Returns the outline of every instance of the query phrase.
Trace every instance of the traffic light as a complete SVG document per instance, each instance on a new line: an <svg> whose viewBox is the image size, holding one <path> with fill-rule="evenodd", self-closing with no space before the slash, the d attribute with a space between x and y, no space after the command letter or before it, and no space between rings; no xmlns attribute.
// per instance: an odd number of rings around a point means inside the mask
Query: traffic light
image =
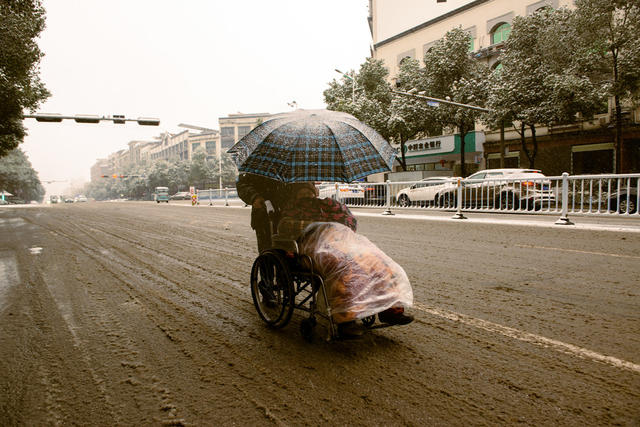
<svg viewBox="0 0 640 427"><path fill-rule="evenodd" d="M99 123L101 119L100 116L96 115L75 115L74 120L78 123Z"/></svg>
<svg viewBox="0 0 640 427"><path fill-rule="evenodd" d="M55 113L50 113L52 114L36 114L30 117L36 118L34 119L39 122L60 122L63 120L63 116L59 114Z"/></svg>
<svg viewBox="0 0 640 427"><path fill-rule="evenodd" d="M149 118L141 117L137 119L137 123L140 125L153 126L157 126L160 124L160 120L156 118Z"/></svg>

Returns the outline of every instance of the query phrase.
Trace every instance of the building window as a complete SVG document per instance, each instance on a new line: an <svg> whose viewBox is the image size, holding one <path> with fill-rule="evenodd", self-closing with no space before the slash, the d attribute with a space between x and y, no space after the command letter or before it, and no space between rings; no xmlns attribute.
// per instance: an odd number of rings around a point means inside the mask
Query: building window
<svg viewBox="0 0 640 427"><path fill-rule="evenodd" d="M214 141L207 141L206 144L206 150L208 154L215 154L216 152L216 142Z"/></svg>
<svg viewBox="0 0 640 427"><path fill-rule="evenodd" d="M497 25L491 33L491 44L495 44L503 42L507 40L509 36L511 29L510 25L507 23L502 23Z"/></svg>
<svg viewBox="0 0 640 427"><path fill-rule="evenodd" d="M200 147L201 143L197 142L199 143L192 143L192 151L194 151L198 148Z"/></svg>
<svg viewBox="0 0 640 427"><path fill-rule="evenodd" d="M238 140L240 139L250 132L251 128L250 126L238 126Z"/></svg>
<svg viewBox="0 0 640 427"><path fill-rule="evenodd" d="M469 40L469 52L473 52L475 49L474 40L470 35Z"/></svg>
<svg viewBox="0 0 640 427"><path fill-rule="evenodd" d="M520 151L511 151L505 154L504 163L504 168L518 168L520 167L519 163ZM497 169L501 168L500 163L500 153L491 153L487 155L486 169Z"/></svg>
<svg viewBox="0 0 640 427"><path fill-rule="evenodd" d="M222 148L230 148L235 142L235 128L233 127L221 127L221 144Z"/></svg>
<svg viewBox="0 0 640 427"><path fill-rule="evenodd" d="M591 144L572 146L572 174L578 175L583 174L600 174L613 173L614 165L614 147L613 143L603 143L601 144Z"/></svg>

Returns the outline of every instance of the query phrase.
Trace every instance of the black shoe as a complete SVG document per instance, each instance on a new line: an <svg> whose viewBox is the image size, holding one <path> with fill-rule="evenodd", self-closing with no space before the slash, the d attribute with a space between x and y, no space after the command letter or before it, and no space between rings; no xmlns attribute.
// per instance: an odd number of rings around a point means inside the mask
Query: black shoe
<svg viewBox="0 0 640 427"><path fill-rule="evenodd" d="M380 322L385 323L391 325L405 325L411 323L414 319L413 315L408 315L402 312L398 313L388 310L379 313L378 316Z"/></svg>
<svg viewBox="0 0 640 427"><path fill-rule="evenodd" d="M345 339L352 338L359 338L364 334L364 330L363 326L355 321L346 322L338 324L338 332L340 337Z"/></svg>

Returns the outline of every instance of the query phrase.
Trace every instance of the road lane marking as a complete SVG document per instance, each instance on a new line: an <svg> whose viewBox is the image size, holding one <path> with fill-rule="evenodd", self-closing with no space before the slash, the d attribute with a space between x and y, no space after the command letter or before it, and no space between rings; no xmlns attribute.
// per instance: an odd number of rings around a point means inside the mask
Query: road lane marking
<svg viewBox="0 0 640 427"><path fill-rule="evenodd" d="M516 247L525 248L543 249L560 251L580 253L584 254L608 256L624 258L640 259L640 256L616 254L601 252L587 251L570 249L553 247L548 247L532 245L515 245Z"/></svg>
<svg viewBox="0 0 640 427"><path fill-rule="evenodd" d="M640 365L610 356L605 355L571 344L537 335L469 316L451 311L429 307L421 303L414 303L414 308L427 313L456 322L482 329L491 332L500 334L507 337L530 343L547 348L551 348L557 351L587 359L604 363L612 366L618 368L626 369L640 374Z"/></svg>

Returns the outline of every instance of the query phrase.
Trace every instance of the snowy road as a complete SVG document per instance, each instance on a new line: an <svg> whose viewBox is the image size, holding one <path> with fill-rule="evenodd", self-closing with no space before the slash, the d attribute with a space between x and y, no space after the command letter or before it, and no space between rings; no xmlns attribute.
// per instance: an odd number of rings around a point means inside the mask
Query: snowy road
<svg viewBox="0 0 640 427"><path fill-rule="evenodd" d="M485 425L523 423L527 425L634 425L640 423L640 233L476 223L465 223L359 216L359 230L405 268L414 287L416 320L412 325L373 331L358 341L306 343L298 334L299 316L280 332L265 329L253 307L247 281L256 250L247 209L125 203L76 204L24 209L0 209L0 417L4 424L169 425Z"/></svg>

